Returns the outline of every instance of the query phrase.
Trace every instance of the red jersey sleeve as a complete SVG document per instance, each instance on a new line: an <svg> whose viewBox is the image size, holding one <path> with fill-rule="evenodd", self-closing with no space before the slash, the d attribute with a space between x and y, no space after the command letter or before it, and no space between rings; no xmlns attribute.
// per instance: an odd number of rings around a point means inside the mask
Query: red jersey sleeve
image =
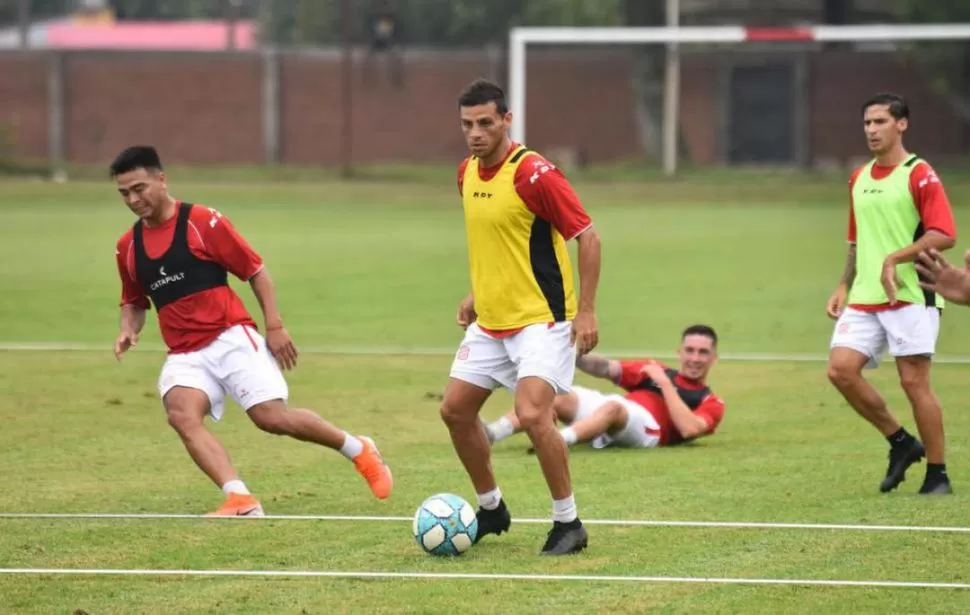
<svg viewBox="0 0 970 615"><path fill-rule="evenodd" d="M121 283L121 291L120 306L131 305L144 309L149 309L151 305L146 293L136 279L131 268L132 266L133 232L130 230L117 241L115 254L117 267Z"/></svg>
<svg viewBox="0 0 970 615"><path fill-rule="evenodd" d="M191 213L189 233L198 233L202 252L200 256L209 258L240 279L246 282L262 269L263 263L261 258L238 232L224 215L215 209L197 205Z"/></svg>
<svg viewBox="0 0 970 615"><path fill-rule="evenodd" d="M522 161L516 171L515 182L516 191L531 211L537 216L550 222L566 240L571 240L592 226L591 220L569 182L561 171L538 154L530 153Z"/></svg>
<svg viewBox="0 0 970 615"><path fill-rule="evenodd" d="M934 230L952 238L956 238L956 228L952 208L942 183L933 168L925 162L920 162L910 175L910 190L919 213L925 231Z"/></svg>
<svg viewBox="0 0 970 615"><path fill-rule="evenodd" d="M647 360L637 360L633 361L620 361L621 373L617 382L618 386L627 390L632 390L648 377L641 373L642 368L646 365L655 361Z"/></svg>
<svg viewBox="0 0 970 615"><path fill-rule="evenodd" d="M852 195L855 182L862 171L865 167L859 167L851 175L849 181L849 213L847 237L848 242L852 243L856 243L856 222L854 214L854 204Z"/></svg>
<svg viewBox="0 0 970 615"><path fill-rule="evenodd" d="M723 417L725 409L724 402L714 394L709 394L694 411L694 415L704 420L708 427L708 433L714 432L720 423Z"/></svg>
<svg viewBox="0 0 970 615"><path fill-rule="evenodd" d="M457 184L459 195L463 195L463 187L464 177L467 167L469 160L468 158L465 158L460 164L458 168L457 180Z"/></svg>

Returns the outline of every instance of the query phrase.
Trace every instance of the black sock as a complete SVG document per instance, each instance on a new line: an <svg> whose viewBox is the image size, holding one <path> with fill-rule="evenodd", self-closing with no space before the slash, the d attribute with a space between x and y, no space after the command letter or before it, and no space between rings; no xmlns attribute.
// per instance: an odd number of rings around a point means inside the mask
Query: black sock
<svg viewBox="0 0 970 615"><path fill-rule="evenodd" d="M936 464L928 463L927 466L926 473L927 477L938 478L943 479L947 477L945 464Z"/></svg>
<svg viewBox="0 0 970 615"><path fill-rule="evenodd" d="M902 426L895 432L886 438L891 446L895 448L895 447L909 444L914 440L913 436L906 431Z"/></svg>

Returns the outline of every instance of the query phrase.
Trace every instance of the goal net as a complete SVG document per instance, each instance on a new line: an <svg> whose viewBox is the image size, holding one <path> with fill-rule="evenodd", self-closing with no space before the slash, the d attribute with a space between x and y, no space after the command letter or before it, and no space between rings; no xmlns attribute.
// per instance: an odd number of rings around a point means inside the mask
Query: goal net
<svg viewBox="0 0 970 615"><path fill-rule="evenodd" d="M970 153L970 24L815 26L788 28L750 28L729 26L616 28L515 28L510 31L508 75L510 107L514 115L512 137L574 164L607 164L644 158L660 162L666 174L674 174L679 166L764 165L809 169L850 166L866 156L860 112L861 102L879 91L897 92L909 101L912 115L906 146L938 164L963 164Z"/></svg>

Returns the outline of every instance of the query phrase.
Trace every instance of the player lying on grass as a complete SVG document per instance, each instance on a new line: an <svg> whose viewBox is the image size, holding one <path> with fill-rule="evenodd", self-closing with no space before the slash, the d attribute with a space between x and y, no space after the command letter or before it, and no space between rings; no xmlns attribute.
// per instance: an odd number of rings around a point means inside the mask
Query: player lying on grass
<svg viewBox="0 0 970 615"><path fill-rule="evenodd" d="M169 350L157 384L168 419L195 463L227 496L222 506L212 514L223 516L263 516L263 508L239 477L222 445L204 425L206 414L219 421L227 393L246 411L250 419L263 431L321 445L337 450L353 463L378 498L387 498L392 490L392 476L372 441L345 433L309 410L287 407L288 387L281 370L296 367L297 352L278 310L274 286L262 260L222 214L213 209L176 200L170 196L159 156L152 146L135 146L122 151L109 168L121 197L138 219L117 243L116 258L122 285L120 332L114 346L118 358L136 344L151 304L156 307L161 334ZM228 272L249 282L265 316L265 340L237 294L228 286Z"/></svg>
<svg viewBox="0 0 970 615"><path fill-rule="evenodd" d="M627 391L625 395L603 393L595 390L574 386L572 392L556 396L554 407L558 419L568 425L559 431L567 445L591 441L595 449L612 445L631 448L648 448L678 444L713 433L721 421L725 410L723 401L712 393L705 381L717 358L717 335L711 327L704 325L693 325L684 330L678 353L680 368L675 370L653 360L617 361L593 353L579 357L576 362L577 367L590 375L610 380ZM485 427L491 443L495 443L521 431L516 413L512 411Z"/></svg>

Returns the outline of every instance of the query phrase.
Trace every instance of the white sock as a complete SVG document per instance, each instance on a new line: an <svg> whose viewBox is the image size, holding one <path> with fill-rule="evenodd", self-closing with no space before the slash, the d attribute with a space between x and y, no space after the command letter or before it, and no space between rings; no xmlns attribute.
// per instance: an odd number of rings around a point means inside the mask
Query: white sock
<svg viewBox="0 0 970 615"><path fill-rule="evenodd" d="M235 479L229 481L225 484L222 487L223 492L227 495L234 493L245 495L250 495L250 492L247 488L242 480Z"/></svg>
<svg viewBox="0 0 970 615"><path fill-rule="evenodd" d="M345 432L345 442L339 450L340 453L350 460L352 460L362 452L363 452L363 442L355 436Z"/></svg>
<svg viewBox="0 0 970 615"><path fill-rule="evenodd" d="M497 487L493 490L486 493L477 495L479 506L487 510L493 510L497 509L501 500L502 496L500 489Z"/></svg>
<svg viewBox="0 0 970 615"><path fill-rule="evenodd" d="M491 433L493 438L493 442L498 442L515 434L515 428L512 422L508 418L503 416L499 419L489 424L488 429Z"/></svg>
<svg viewBox="0 0 970 615"><path fill-rule="evenodd" d="M572 445L576 444L577 440L577 435L572 427L566 427L560 430L560 434L563 438L567 445Z"/></svg>
<svg viewBox="0 0 970 615"><path fill-rule="evenodd" d="M553 500L553 520L559 522L568 523L577 519L577 509L574 497L572 494L566 498L559 500Z"/></svg>

